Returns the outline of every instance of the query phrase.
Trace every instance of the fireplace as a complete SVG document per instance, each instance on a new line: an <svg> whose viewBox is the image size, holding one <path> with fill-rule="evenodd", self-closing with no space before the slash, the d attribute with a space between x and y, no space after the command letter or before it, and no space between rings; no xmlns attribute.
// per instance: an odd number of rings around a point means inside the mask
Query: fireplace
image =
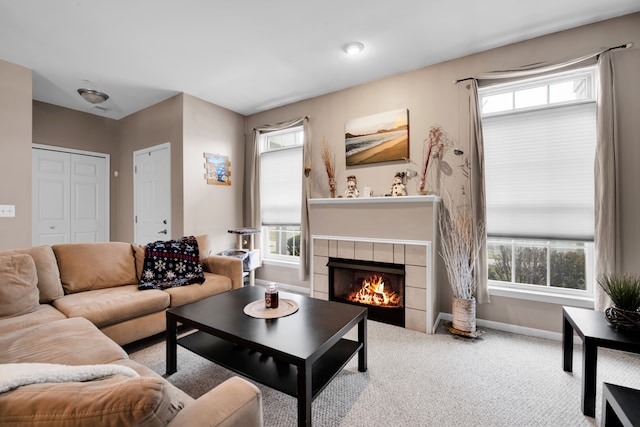
<svg viewBox="0 0 640 427"><path fill-rule="evenodd" d="M405 266L401 264L396 264L359 260L335 258L329 258L329 300L368 307L368 319L403 327L405 326L405 311L404 307L405 287Z"/></svg>

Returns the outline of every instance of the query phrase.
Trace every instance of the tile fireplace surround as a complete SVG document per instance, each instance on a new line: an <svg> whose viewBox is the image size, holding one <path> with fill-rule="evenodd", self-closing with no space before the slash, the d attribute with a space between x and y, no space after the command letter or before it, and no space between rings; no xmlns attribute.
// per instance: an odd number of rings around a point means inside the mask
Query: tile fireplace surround
<svg viewBox="0 0 640 427"><path fill-rule="evenodd" d="M328 262L330 257L401 264L405 266L405 328L432 334L438 311L438 301L435 283L436 273L436 263L434 257L437 240L437 215L440 199L434 196L408 196L398 197L343 199L309 199L312 271L311 295L316 298L327 300L329 291Z"/></svg>

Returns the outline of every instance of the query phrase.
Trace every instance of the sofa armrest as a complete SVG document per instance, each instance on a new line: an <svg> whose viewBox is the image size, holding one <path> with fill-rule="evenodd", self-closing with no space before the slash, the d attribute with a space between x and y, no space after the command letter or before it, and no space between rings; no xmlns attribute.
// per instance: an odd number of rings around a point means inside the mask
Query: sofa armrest
<svg viewBox="0 0 640 427"><path fill-rule="evenodd" d="M193 402L185 406L168 425L169 427L188 426L211 427L263 427L262 395L259 389L251 383L239 377L232 377L214 388Z"/></svg>
<svg viewBox="0 0 640 427"><path fill-rule="evenodd" d="M206 272L218 274L231 278L232 284L232 289L237 289L243 287L243 264L241 259L233 257L228 257L217 255L210 255L202 260L203 266Z"/></svg>

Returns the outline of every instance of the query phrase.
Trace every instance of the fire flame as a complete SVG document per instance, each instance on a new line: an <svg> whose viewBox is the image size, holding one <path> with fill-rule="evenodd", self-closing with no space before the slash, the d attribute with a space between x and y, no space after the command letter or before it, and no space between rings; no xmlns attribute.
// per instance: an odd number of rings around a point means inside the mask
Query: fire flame
<svg viewBox="0 0 640 427"><path fill-rule="evenodd" d="M370 305L390 307L400 307L400 294L392 290L388 291L385 290L385 284L382 276L374 275L368 278L363 280L361 289L351 294L348 298L350 301Z"/></svg>

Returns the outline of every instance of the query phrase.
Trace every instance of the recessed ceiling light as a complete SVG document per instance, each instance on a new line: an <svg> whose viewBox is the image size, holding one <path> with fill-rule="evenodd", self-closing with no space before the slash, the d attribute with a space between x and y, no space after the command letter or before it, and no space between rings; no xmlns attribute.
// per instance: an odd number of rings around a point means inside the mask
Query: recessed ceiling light
<svg viewBox="0 0 640 427"><path fill-rule="evenodd" d="M343 46L343 51L348 54L350 55L354 55L358 54L364 50L364 44L360 42L350 42Z"/></svg>

